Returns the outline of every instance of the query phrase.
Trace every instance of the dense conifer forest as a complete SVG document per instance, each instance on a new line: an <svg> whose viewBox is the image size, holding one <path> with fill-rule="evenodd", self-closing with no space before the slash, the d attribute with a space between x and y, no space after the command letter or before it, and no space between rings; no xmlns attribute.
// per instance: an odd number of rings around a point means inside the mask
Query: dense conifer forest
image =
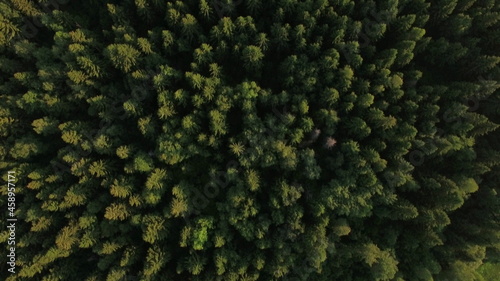
<svg viewBox="0 0 500 281"><path fill-rule="evenodd" d="M499 276L500 248L500 2L493 0L198 0L175 1L155 0L0 0L0 166L2 185L0 197L1 249L0 281L130 281L135 280L240 281L488 281Z"/></svg>

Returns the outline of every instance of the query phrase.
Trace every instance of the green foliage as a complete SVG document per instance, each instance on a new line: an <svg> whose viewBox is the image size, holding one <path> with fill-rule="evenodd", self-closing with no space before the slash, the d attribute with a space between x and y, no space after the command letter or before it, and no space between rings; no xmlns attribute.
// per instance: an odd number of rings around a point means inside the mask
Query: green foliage
<svg viewBox="0 0 500 281"><path fill-rule="evenodd" d="M13 0L0 2L0 161L4 182L9 182L8 171L15 171L15 216L21 224L16 224L16 273L10 274L3 265L0 280L230 280L496 280L500 256L500 204L498 184L500 180L499 52L500 8L493 0L393 1L259 1L170 1L144 0L104 2L96 1L41 1ZM9 242L9 231L0 232L0 242ZM10 202L5 190L0 198L3 207ZM7 211L0 213L2 221L9 219Z"/></svg>
<svg viewBox="0 0 500 281"><path fill-rule="evenodd" d="M478 270L479 274L480 274L482 279L478 279L481 281L487 281L485 280L494 281L499 281L500 279L499 272L500 274L500 266L499 264L491 263L484 263Z"/></svg>
<svg viewBox="0 0 500 281"><path fill-rule="evenodd" d="M140 172L147 172L153 169L153 162L152 158L144 153L139 153L134 159L134 169Z"/></svg>
<svg viewBox="0 0 500 281"><path fill-rule="evenodd" d="M201 219L197 221L197 228L194 230L193 235L193 249L197 250L201 250L204 248L204 244L208 241L208 229L214 228L213 227L213 221L209 219Z"/></svg>
<svg viewBox="0 0 500 281"><path fill-rule="evenodd" d="M136 63L141 53L135 49L131 46L127 44L110 44L106 49L106 54L109 59L114 67L123 71L124 72L129 72Z"/></svg>
<svg viewBox="0 0 500 281"><path fill-rule="evenodd" d="M108 207L107 207L105 212L104 217L109 220L124 220L130 216L130 214L126 205L122 203L113 203L113 204Z"/></svg>

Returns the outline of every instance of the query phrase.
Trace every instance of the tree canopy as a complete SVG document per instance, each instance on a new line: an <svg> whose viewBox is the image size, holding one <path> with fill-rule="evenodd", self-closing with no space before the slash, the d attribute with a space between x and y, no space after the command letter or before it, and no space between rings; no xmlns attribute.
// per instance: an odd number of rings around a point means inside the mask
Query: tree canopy
<svg viewBox="0 0 500 281"><path fill-rule="evenodd" d="M500 262L500 94L500 2L493 0L383 0L233 1L229 0L171 1L143 0L103 1L29 0L4 0L0 5L0 168L5 183L8 171L16 172L16 274L8 273L6 263L0 264L0 280L84 281L159 280L255 280L334 280L353 281L484 280L480 273ZM0 241L8 250L9 229L1 229ZM7 188L1 188L0 206L7 206ZM9 215L2 210L0 216L5 223Z"/></svg>

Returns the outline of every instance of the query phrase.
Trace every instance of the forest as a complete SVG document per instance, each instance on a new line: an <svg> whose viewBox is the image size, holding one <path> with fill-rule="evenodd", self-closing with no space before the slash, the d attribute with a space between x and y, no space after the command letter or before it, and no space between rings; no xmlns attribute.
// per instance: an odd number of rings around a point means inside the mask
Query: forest
<svg viewBox="0 0 500 281"><path fill-rule="evenodd" d="M137 0L0 0L0 223L0 280L11 281L376 281L499 281L500 269L500 1L492 0Z"/></svg>

